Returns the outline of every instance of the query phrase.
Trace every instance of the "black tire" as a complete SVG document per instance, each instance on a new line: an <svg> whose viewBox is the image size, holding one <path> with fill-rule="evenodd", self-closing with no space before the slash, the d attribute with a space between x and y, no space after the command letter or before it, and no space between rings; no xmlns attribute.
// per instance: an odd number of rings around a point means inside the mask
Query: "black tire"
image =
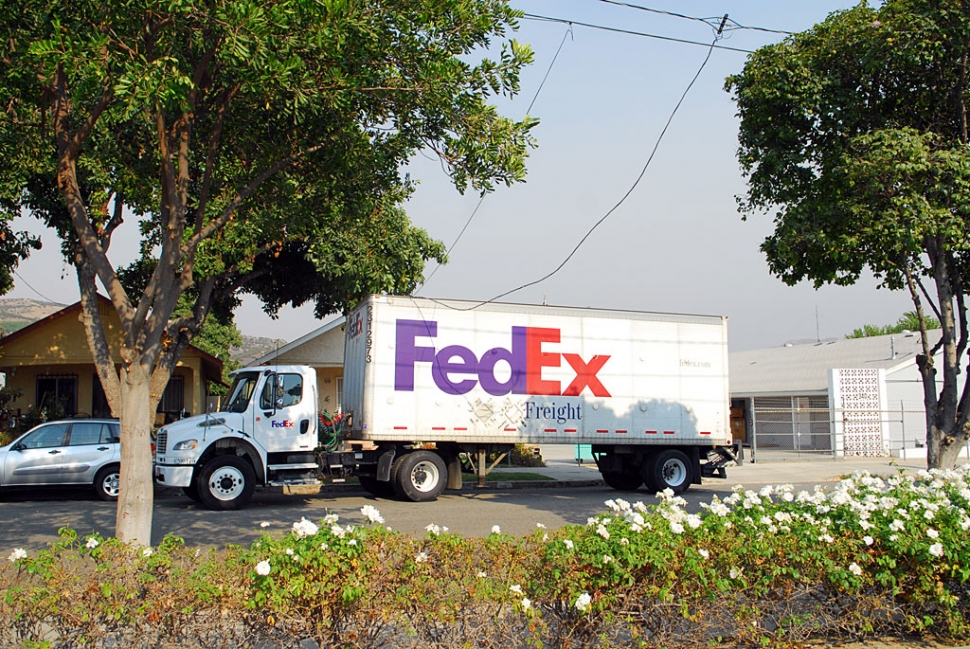
<svg viewBox="0 0 970 649"><path fill-rule="evenodd" d="M651 492L655 493L670 488L676 495L687 491L692 481L691 464L687 455L681 451L674 449L668 449L659 452L647 461L644 481Z"/></svg>
<svg viewBox="0 0 970 649"><path fill-rule="evenodd" d="M202 503L207 507L214 510L236 510L245 505L252 497L255 487L255 471L247 459L233 455L220 455L209 460L198 475L197 488Z"/></svg>
<svg viewBox="0 0 970 649"><path fill-rule="evenodd" d="M606 485L618 491L626 491L630 492L638 490L643 484L643 480L641 476L633 472L624 472L600 471Z"/></svg>
<svg viewBox="0 0 970 649"><path fill-rule="evenodd" d="M93 484L94 489L97 495L101 500L108 501L117 501L120 490L120 465L108 465L99 470L96 475Z"/></svg>
<svg viewBox="0 0 970 649"><path fill-rule="evenodd" d="M390 481L380 481L376 478L371 476L359 476L359 484L369 493L379 498L390 499L394 498L396 495L395 489Z"/></svg>
<svg viewBox="0 0 970 649"><path fill-rule="evenodd" d="M428 502L436 500L445 488L447 480L447 468L443 459L436 453L425 450L419 450L404 455L396 459L392 467L391 478L391 483L397 495L404 499L414 502Z"/></svg>
<svg viewBox="0 0 970 649"><path fill-rule="evenodd" d="M191 499L196 502L201 503L201 497L199 491L197 482L193 479L193 483L189 486L182 488L183 493Z"/></svg>

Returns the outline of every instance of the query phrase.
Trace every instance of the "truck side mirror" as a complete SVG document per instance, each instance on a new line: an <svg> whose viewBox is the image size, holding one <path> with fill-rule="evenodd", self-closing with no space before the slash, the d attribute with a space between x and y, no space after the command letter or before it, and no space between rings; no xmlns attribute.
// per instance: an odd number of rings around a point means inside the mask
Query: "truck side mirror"
<svg viewBox="0 0 970 649"><path fill-rule="evenodd" d="M309 430L309 424L310 424L309 420L305 419L301 421L300 426L300 434L306 434Z"/></svg>

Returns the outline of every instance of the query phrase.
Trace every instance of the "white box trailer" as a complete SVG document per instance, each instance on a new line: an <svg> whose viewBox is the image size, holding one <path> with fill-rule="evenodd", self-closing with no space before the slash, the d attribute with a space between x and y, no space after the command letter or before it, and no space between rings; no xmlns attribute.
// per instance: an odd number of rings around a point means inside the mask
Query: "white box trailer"
<svg viewBox="0 0 970 649"><path fill-rule="evenodd" d="M506 450L515 444L589 444L605 481L617 489L636 489L645 482L650 489L671 488L680 492L707 475L724 477L723 466L732 460L729 412L727 318L718 316L667 314L372 295L355 308L347 318L342 406L352 416L348 438L383 446L397 442L414 448L430 445L452 455L463 453L479 458L480 472L486 453Z"/></svg>
<svg viewBox="0 0 970 649"><path fill-rule="evenodd" d="M156 482L182 490L211 509L236 509L249 501L256 486L311 484L355 477L371 493L420 501L435 500L445 487L461 488L462 459L469 458L483 484L489 454L504 455L517 443L588 445L606 484L617 489L685 490L705 476L725 477L724 466L733 460L730 445L725 318L377 296L370 296L349 315L346 325L343 413L333 419L318 412L317 374L311 367L296 364L236 369L224 410L174 422L158 430L154 457Z"/></svg>

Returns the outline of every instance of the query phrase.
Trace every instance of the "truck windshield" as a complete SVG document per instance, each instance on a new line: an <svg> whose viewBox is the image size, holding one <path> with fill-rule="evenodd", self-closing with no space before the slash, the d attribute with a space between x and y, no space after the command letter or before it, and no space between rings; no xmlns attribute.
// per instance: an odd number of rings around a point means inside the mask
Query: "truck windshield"
<svg viewBox="0 0 970 649"><path fill-rule="evenodd" d="M228 402L227 411L238 413L244 412L253 393L259 377L259 373L253 372L249 372L236 375L230 390L230 396Z"/></svg>

